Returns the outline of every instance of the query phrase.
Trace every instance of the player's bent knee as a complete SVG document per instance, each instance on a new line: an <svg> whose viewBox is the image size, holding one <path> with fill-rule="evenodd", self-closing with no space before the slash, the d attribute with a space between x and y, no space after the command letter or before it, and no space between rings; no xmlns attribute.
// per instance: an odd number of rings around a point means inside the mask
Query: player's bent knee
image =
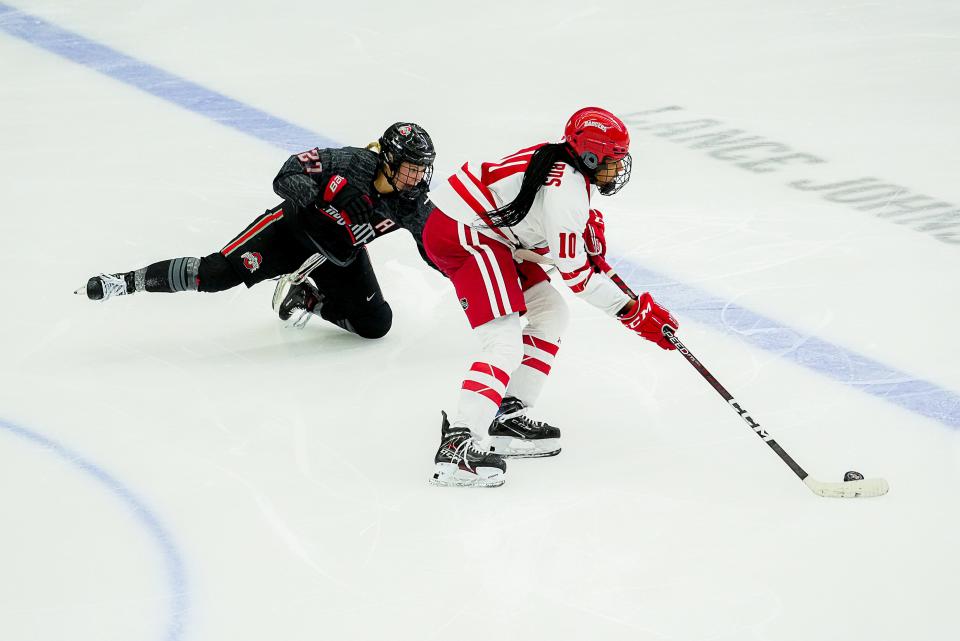
<svg viewBox="0 0 960 641"><path fill-rule="evenodd" d="M202 292L217 292L229 289L242 283L242 279L236 272L225 257L221 253L217 252L201 258L198 273L198 290Z"/></svg>
<svg viewBox="0 0 960 641"><path fill-rule="evenodd" d="M392 309L388 303L384 302L371 310L365 310L365 313L349 318L348 320L351 330L360 337L370 339L376 339L384 337L390 330L392 326Z"/></svg>
<svg viewBox="0 0 960 641"><path fill-rule="evenodd" d="M507 344L498 344L493 352L500 367L507 372L514 372L520 365L523 358L523 347L522 342L519 341Z"/></svg>

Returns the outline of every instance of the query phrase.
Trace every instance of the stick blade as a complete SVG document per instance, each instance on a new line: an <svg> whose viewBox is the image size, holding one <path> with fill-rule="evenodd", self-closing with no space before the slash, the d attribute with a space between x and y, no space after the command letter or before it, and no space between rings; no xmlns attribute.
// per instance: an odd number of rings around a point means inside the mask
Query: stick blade
<svg viewBox="0 0 960 641"><path fill-rule="evenodd" d="M889 486L886 480L879 478L840 482L820 482L808 476L804 482L814 493L822 497L837 498L864 498L883 496L889 491Z"/></svg>

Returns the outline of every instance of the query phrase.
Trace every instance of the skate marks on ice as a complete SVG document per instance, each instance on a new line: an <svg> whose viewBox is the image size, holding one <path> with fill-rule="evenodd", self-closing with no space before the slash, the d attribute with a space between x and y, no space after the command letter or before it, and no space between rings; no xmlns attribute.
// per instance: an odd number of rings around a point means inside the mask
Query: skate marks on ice
<svg viewBox="0 0 960 641"><path fill-rule="evenodd" d="M167 641L178 641L184 638L184 629L190 608L188 584L184 561L172 537L156 515L135 493L107 471L84 457L77 452L36 432L0 418L0 435L6 433L42 449L94 481L122 504L125 510L148 532L149 536L161 553L167 576L169 606L167 617L168 621L162 637Z"/></svg>

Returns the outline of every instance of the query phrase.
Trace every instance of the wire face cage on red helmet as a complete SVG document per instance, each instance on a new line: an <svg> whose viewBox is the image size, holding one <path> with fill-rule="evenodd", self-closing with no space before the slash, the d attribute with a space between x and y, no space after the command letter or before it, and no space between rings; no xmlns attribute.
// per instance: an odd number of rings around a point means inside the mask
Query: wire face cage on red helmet
<svg viewBox="0 0 960 641"><path fill-rule="evenodd" d="M611 195L617 192L629 181L632 161L629 151L630 138L627 127L618 117L606 110L596 107L588 107L579 110L572 115L565 126L564 140L573 150L601 194Z"/></svg>

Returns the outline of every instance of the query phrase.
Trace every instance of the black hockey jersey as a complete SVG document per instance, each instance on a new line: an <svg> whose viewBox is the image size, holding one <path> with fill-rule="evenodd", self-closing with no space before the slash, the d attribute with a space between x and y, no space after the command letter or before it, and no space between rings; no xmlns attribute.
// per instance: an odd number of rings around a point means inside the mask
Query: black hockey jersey
<svg viewBox="0 0 960 641"><path fill-rule="evenodd" d="M288 211L288 216L301 241L313 251L320 251L335 263L344 264L352 261L360 247L378 237L402 227L412 234L423 258L427 260L423 249L422 230L432 207L427 199L426 185L419 185L414 193L380 195L374 187L378 164L378 153L367 149L351 147L324 149L316 148L289 157L273 181L274 191L293 206ZM374 208L370 223L354 224L323 199L325 187L334 175L344 176L354 186L371 198Z"/></svg>

